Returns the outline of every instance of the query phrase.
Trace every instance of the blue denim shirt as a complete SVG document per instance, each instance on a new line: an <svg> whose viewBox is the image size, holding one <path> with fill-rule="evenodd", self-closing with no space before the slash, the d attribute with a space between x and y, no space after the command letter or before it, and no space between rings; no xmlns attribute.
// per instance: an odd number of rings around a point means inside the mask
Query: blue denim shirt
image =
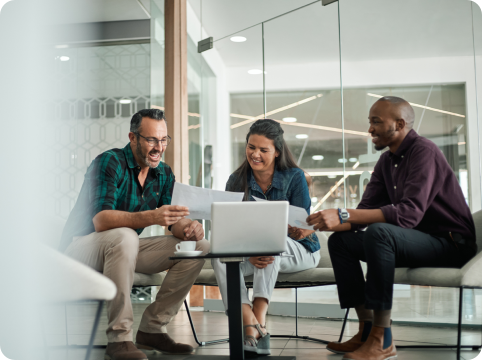
<svg viewBox="0 0 482 360"><path fill-rule="evenodd" d="M279 171L275 170L271 186L265 195L257 183L252 173L248 173L249 201L255 201L252 196L269 200L283 200L288 201L291 205L303 208L310 214L311 198L310 200L308 185L303 170L297 168L293 168L283 171ZM312 254L320 249L319 241L315 232L309 236L298 241ZM244 191L241 189L234 189L234 184L236 180L236 175L232 174L228 180L226 186L226 191Z"/></svg>

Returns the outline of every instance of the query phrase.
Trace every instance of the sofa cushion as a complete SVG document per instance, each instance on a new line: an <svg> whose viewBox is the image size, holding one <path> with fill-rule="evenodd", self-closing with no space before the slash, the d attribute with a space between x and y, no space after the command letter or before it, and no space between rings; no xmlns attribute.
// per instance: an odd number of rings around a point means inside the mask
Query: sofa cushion
<svg viewBox="0 0 482 360"><path fill-rule="evenodd" d="M162 272L154 274L149 274L135 273L134 276L134 286L146 287L147 286L160 286L162 283L167 273L168 272Z"/></svg>

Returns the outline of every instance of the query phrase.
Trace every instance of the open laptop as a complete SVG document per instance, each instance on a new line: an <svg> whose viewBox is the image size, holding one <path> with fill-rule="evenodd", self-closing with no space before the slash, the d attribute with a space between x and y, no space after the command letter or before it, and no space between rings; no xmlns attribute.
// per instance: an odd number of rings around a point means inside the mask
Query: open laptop
<svg viewBox="0 0 482 360"><path fill-rule="evenodd" d="M218 255L223 254L242 254L242 256L272 254L286 251L289 203L286 201L267 201L263 202L235 202L213 203L211 210L212 220L211 241L211 249L210 253Z"/></svg>

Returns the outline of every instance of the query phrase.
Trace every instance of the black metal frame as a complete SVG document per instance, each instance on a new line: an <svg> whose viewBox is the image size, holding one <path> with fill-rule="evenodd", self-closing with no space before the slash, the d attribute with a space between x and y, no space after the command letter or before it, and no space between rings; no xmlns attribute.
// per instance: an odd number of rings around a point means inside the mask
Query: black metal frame
<svg viewBox="0 0 482 360"><path fill-rule="evenodd" d="M478 287L468 287L461 286L459 289L459 305L457 330L457 344L453 345L401 345L396 348L403 348L408 349L412 348L415 349L419 348L448 349L452 349L457 348L457 360L461 360L460 359L461 348L467 348L473 350L477 350L481 349L482 345L461 345L462 324L463 304L463 293L464 289L481 289ZM482 331L482 324L481 329Z"/></svg>
<svg viewBox="0 0 482 360"><path fill-rule="evenodd" d="M104 300L95 300L98 304L96 311L96 316L95 314L94 322L88 345L69 345L68 336L68 331L67 308L67 302L65 305L65 319L66 341L66 348L87 348L86 357L85 355L85 360L89 360L93 348L106 348L105 345L98 346L94 346L93 344L100 320L104 303Z"/></svg>
<svg viewBox="0 0 482 360"><path fill-rule="evenodd" d="M295 335L271 335L272 338L286 338L306 340L326 344L328 344L330 341L314 338L307 336L302 336L298 334L298 300L297 291L299 287L314 287L312 286L301 286L297 287L294 287L295 291ZM203 346L225 342L229 342L229 338L213 340L204 342L205 341L199 341L190 313L189 307L185 299L184 303L186 310L190 323L194 338L196 342L199 346ZM345 329L349 313L349 308L346 311L341 330L339 340L341 343ZM318 286L335 285L336 284L325 284L321 285L313 285ZM284 285L277 288L290 288ZM207 286L214 286L212 285L204 285Z"/></svg>
<svg viewBox="0 0 482 360"><path fill-rule="evenodd" d="M412 349L457 349L457 360L460 360L460 353L463 348L474 350L478 350L482 348L482 345L461 345L462 324L463 304L463 289L478 289L478 287L459 287L459 302L458 323L457 344L453 345L397 345L397 348ZM328 341L307 336L302 336L298 335L298 298L297 293L298 287L295 287L295 324L296 328L295 335L271 335L272 338L291 338L312 341L327 344ZM193 323L187 301L184 301L184 303L188 316L195 341L200 346L204 346L219 343L228 342L230 338L213 340L204 342L199 340ZM340 336L338 341L341 342L343 338L347 320L349 313L349 309L347 309L343 322ZM323 285L314 285L316 286L335 285L333 284L325 284ZM207 286L214 286L212 285L204 284ZM311 287L309 286L300 286L303 287ZM283 288L287 288L287 286L283 286Z"/></svg>

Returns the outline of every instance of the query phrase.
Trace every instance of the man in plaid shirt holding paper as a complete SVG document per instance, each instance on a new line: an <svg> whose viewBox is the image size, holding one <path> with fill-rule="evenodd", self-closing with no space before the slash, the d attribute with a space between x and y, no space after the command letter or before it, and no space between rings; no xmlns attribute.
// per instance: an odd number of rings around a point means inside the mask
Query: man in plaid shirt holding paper
<svg viewBox="0 0 482 360"><path fill-rule="evenodd" d="M183 240L197 241L196 249L208 253L209 243L204 238L204 232L200 223L184 217L190 214L187 207L170 205L175 178L171 168L160 160L171 139L167 133L167 126L163 111L154 108L138 111L132 118L129 136L130 142L122 149L111 149L99 155L88 168L79 197L70 215L62 234L61 251L99 271L112 280L117 285L117 295L107 304L108 322L107 334L108 342L105 358L109 360L138 360L147 359L144 353L136 348L152 349L171 354L189 354L194 350L190 345L176 343L167 335L166 326L178 311L205 262L197 259L172 261L168 258L174 254L176 245ZM130 295L135 272L153 274L170 269L153 304L148 306L143 314L134 346L132 329L133 313ZM144 228L153 225L168 226L173 235L138 238Z"/></svg>

